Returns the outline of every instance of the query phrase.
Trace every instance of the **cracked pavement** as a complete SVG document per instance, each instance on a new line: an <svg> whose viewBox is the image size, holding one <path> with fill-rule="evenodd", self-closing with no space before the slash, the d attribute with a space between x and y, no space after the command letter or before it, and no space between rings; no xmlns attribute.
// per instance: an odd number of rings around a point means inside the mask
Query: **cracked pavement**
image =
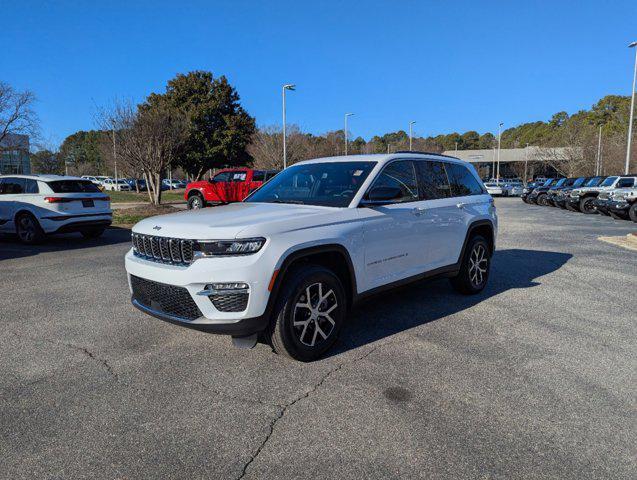
<svg viewBox="0 0 637 480"><path fill-rule="evenodd" d="M635 408L636 336L634 294L637 253L596 240L600 235L623 235L637 229L633 223L522 204L519 199L497 199L501 228L489 287L477 297L464 297L453 292L444 280L413 285L372 299L352 314L335 349L327 358L306 365L275 356L265 344L250 350L234 350L229 339L180 328L141 314L130 305L122 259L130 238L127 231L109 230L103 239L88 241L74 235L59 237L40 247L24 247L10 240L0 240L0 322L0 477L5 478L357 478L634 478L637 435Z"/></svg>

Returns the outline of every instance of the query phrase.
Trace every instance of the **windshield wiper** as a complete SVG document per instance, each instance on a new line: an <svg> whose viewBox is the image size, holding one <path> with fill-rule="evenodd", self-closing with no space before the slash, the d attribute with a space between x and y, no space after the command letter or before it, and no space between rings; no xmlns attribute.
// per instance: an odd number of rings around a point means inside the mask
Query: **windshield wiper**
<svg viewBox="0 0 637 480"><path fill-rule="evenodd" d="M276 199L269 202L270 203L291 204L298 204L302 205L306 204L302 201L298 200L280 200Z"/></svg>

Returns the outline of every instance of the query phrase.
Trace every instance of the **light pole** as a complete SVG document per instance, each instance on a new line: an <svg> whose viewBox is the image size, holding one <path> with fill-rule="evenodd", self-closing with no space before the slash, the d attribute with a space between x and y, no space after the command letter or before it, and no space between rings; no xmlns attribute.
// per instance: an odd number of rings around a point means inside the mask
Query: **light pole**
<svg viewBox="0 0 637 480"><path fill-rule="evenodd" d="M498 132L498 137L497 158L497 169L496 180L497 184L499 182L500 172L500 160L501 140L501 132L503 124L504 123L500 123L499 125Z"/></svg>
<svg viewBox="0 0 637 480"><path fill-rule="evenodd" d="M529 143L526 143L525 156L525 164L524 177L523 182L525 187L527 185L528 167L528 153Z"/></svg>
<svg viewBox="0 0 637 480"><path fill-rule="evenodd" d="M411 121L409 124L409 150L412 151L412 146L413 130L412 128L416 121Z"/></svg>
<svg viewBox="0 0 637 480"><path fill-rule="evenodd" d="M113 151L114 162L115 184L115 190L119 189L118 179L117 162L116 151L116 147L115 130L113 125L112 129Z"/></svg>
<svg viewBox="0 0 637 480"><path fill-rule="evenodd" d="M601 152L602 132L602 125L599 126L598 147L597 153L596 172L596 176L598 176L601 174L602 164Z"/></svg>
<svg viewBox="0 0 637 480"><path fill-rule="evenodd" d="M631 150L633 121L635 98L635 92L637 80L637 41L629 44L629 48L635 48L635 60L633 80L631 96L630 118L629 122L628 135L628 139L626 159L625 170L625 174L629 174L630 160Z"/></svg>
<svg viewBox="0 0 637 480"><path fill-rule="evenodd" d="M286 90L295 91L295 84L285 84L282 88L282 109L283 125L282 129L283 141L283 168L285 169L287 166L286 138Z"/></svg>
<svg viewBox="0 0 637 480"><path fill-rule="evenodd" d="M345 151L345 156L349 155L348 154L348 117L354 115L354 113L346 113L344 117L344 131Z"/></svg>

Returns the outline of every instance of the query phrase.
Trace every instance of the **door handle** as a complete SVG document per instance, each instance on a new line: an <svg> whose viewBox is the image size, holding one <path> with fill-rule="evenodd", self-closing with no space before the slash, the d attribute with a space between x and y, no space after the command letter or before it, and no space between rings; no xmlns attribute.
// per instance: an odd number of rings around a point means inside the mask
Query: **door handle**
<svg viewBox="0 0 637 480"><path fill-rule="evenodd" d="M412 209L412 213L417 216L421 215L426 212L427 209L424 207L416 207Z"/></svg>
<svg viewBox="0 0 637 480"><path fill-rule="evenodd" d="M457 203L456 206L457 208L462 209L468 204L461 202L459 203Z"/></svg>

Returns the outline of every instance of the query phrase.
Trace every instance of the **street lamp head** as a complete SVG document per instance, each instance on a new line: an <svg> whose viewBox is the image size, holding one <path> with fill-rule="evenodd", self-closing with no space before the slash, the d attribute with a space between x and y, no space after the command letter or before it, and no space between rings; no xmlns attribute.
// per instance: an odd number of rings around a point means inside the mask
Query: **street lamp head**
<svg viewBox="0 0 637 480"><path fill-rule="evenodd" d="M410 121L410 125L416 124L418 122L414 121Z"/></svg>
<svg viewBox="0 0 637 480"><path fill-rule="evenodd" d="M637 41L631 43L627 46L630 48L636 47L637 45Z"/></svg>
<svg viewBox="0 0 637 480"><path fill-rule="evenodd" d="M353 113L346 113L345 115L346 117L356 115Z"/></svg>
<svg viewBox="0 0 637 480"><path fill-rule="evenodd" d="M501 122L499 125L501 127L505 124Z"/></svg>
<svg viewBox="0 0 637 480"><path fill-rule="evenodd" d="M282 86L285 89L294 91L296 86L295 84L286 84Z"/></svg>

